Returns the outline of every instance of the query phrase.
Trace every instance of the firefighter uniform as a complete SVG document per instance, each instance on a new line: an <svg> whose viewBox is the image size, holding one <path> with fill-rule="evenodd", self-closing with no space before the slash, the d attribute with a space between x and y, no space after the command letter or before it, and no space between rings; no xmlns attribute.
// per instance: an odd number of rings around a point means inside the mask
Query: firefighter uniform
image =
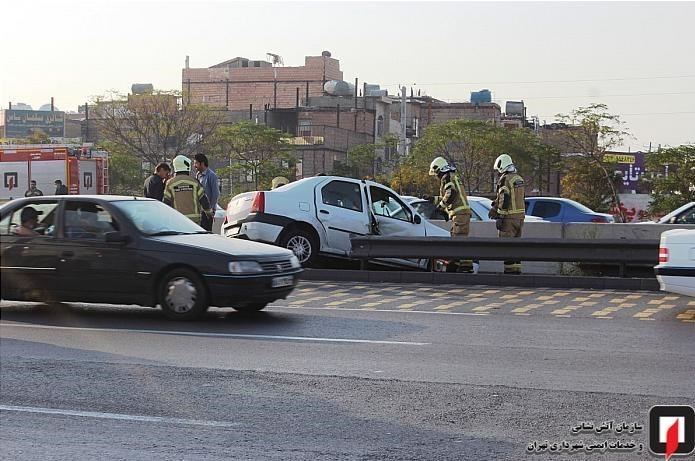
<svg viewBox="0 0 695 461"><path fill-rule="evenodd" d="M492 217L496 218L496 225L499 237L512 237L517 238L521 237L525 214L525 207L524 180L516 171L513 167L503 172L498 181L497 196L493 204L491 213ZM513 274L521 274L521 261L504 261L504 273ZM509 162L511 165L511 158Z"/></svg>
<svg viewBox="0 0 695 461"><path fill-rule="evenodd" d="M190 160L184 156L177 156L173 162L176 175L167 181L164 189L163 202L175 209L199 225L201 224L201 211L205 211L208 216L212 216L212 211L211 206L202 186L197 179L189 176L190 166Z"/></svg>
<svg viewBox="0 0 695 461"><path fill-rule="evenodd" d="M432 162L430 169L430 174L436 174L440 179L440 195L434 198L434 202L440 208L444 209L447 213L451 221L451 236L455 238L465 237L469 235L471 214L471 210L467 200L467 195L463 186L454 168L450 167L444 158L439 157ZM473 272L473 261L469 259L465 260L460 260L456 263L460 272Z"/></svg>

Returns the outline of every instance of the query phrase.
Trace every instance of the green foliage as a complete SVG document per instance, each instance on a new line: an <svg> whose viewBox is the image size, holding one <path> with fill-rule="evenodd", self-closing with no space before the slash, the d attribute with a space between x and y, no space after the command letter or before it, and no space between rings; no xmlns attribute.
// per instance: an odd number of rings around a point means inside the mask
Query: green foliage
<svg viewBox="0 0 695 461"><path fill-rule="evenodd" d="M142 160L136 155L131 152L122 149L119 145L107 142L100 144L100 148L109 151L109 193L119 195L134 195L141 196L143 193L143 186L145 175L142 169Z"/></svg>
<svg viewBox="0 0 695 461"><path fill-rule="evenodd" d="M210 151L214 157L224 159L229 166L217 169L217 174L222 177L232 174L238 177L241 174L251 176L254 190L269 189L273 178L277 176L284 176L291 180L296 177L295 167L296 161L291 152L291 146L287 143L289 135L278 130L250 122L245 121L239 123L219 127L215 135L216 144Z"/></svg>
<svg viewBox="0 0 695 461"><path fill-rule="evenodd" d="M27 144L48 144L51 142L49 136L43 130L39 129L32 129L30 135L27 139Z"/></svg>
<svg viewBox="0 0 695 461"><path fill-rule="evenodd" d="M651 189L651 193L654 198L650 205L649 212L657 214L665 214L687 203L695 200L695 145L690 144L660 149L659 151L649 154L646 159L646 166L650 176L644 180Z"/></svg>
<svg viewBox="0 0 695 461"><path fill-rule="evenodd" d="M606 181L602 170L594 167L588 159L581 157L574 157L567 160L568 168L561 181L562 189L562 196L576 201L585 205L595 211L602 212L610 212L613 199L613 190ZM611 177L615 188L621 180L621 176L611 172Z"/></svg>
<svg viewBox="0 0 695 461"><path fill-rule="evenodd" d="M556 149L543 144L531 130L525 129L508 130L486 122L466 120L452 120L447 122L430 125L416 145L407 161L408 165L404 171L415 168L427 173L431 161L438 156L442 156L454 164L469 194L489 193L494 191L494 178L493 164L496 157L503 153L508 153L512 158L520 173L525 176L530 185L542 181L542 173L547 168L556 168L559 161L559 154ZM426 183L419 179L415 182L420 187L424 187ZM425 190L417 190L421 193L429 193L430 187ZM398 186L407 184L399 179ZM415 180L415 176L410 175L411 180Z"/></svg>

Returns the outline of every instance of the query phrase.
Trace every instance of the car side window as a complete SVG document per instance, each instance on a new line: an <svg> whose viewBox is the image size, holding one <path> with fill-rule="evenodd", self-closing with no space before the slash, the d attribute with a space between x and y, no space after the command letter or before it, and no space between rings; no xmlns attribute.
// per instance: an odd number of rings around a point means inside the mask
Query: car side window
<svg viewBox="0 0 695 461"><path fill-rule="evenodd" d="M333 181L322 188L321 192L323 204L347 209L353 211L362 212L363 208L359 184L343 181Z"/></svg>
<svg viewBox="0 0 695 461"><path fill-rule="evenodd" d="M533 209L532 215L542 218L551 218L559 215L561 208L561 204L557 202L543 201L535 201L535 205Z"/></svg>
<svg viewBox="0 0 695 461"><path fill-rule="evenodd" d="M44 202L31 202L9 214L0 222L0 234L27 237L39 236L40 237L50 237L55 235L55 218L58 205L57 201Z"/></svg>
<svg viewBox="0 0 695 461"><path fill-rule="evenodd" d="M695 224L695 207L690 209L678 216L676 220L676 224Z"/></svg>
<svg viewBox="0 0 695 461"><path fill-rule="evenodd" d="M372 210L375 215L393 218L405 221L412 222L412 213L402 201L394 194L384 189L374 186L370 186L370 192L372 203Z"/></svg>
<svg viewBox="0 0 695 461"><path fill-rule="evenodd" d="M118 224L112 215L100 205L91 202L79 201L68 201L65 206L64 221L64 234L66 238L73 239L103 239L105 233L121 230Z"/></svg>

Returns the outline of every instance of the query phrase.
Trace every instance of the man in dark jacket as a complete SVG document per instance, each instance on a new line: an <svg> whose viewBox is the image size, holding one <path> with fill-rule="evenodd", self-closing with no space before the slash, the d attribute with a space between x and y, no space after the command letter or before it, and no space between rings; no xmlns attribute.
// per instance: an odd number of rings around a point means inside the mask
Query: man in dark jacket
<svg viewBox="0 0 695 461"><path fill-rule="evenodd" d="M144 183L144 196L148 198L153 198L162 202L163 199L165 183L166 178L170 175L171 169L169 165L165 162L161 162L155 167L155 172L146 179Z"/></svg>
<svg viewBox="0 0 695 461"><path fill-rule="evenodd" d="M61 182L63 181L59 179L54 181L54 183L56 187L55 194L56 195L67 195L68 193L68 188Z"/></svg>

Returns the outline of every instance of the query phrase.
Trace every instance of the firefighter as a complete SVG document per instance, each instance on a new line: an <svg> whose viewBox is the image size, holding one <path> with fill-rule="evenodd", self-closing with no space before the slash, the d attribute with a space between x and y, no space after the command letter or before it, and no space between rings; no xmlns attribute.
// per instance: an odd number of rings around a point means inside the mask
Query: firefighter
<svg viewBox="0 0 695 461"><path fill-rule="evenodd" d="M525 214L525 208L524 179L518 174L511 157L506 154L501 154L494 162L494 170L500 174L497 187L497 196L493 203L488 217L495 219L499 237L512 237L517 238L521 237ZM504 261L504 274L521 274L521 261Z"/></svg>
<svg viewBox="0 0 695 461"><path fill-rule="evenodd" d="M190 176L191 160L187 157L183 155L179 155L172 161L175 175L166 182L163 197L163 202L172 207L199 225L201 224L201 210L203 210L212 221L213 214L211 206L201 184L194 178Z"/></svg>
<svg viewBox="0 0 695 461"><path fill-rule="evenodd" d="M284 185L289 184L289 180L283 176L274 177L271 183L271 190L277 189L278 188Z"/></svg>
<svg viewBox="0 0 695 461"><path fill-rule="evenodd" d="M451 237L466 237L469 233L471 214L471 210L467 200L466 192L456 172L455 167L451 166L447 160L441 157L437 157L431 162L429 173L430 176L437 176L440 180L440 195L434 198L434 202L438 207L446 211L451 221ZM470 273L473 272L473 260L461 260L456 263L458 267L457 271Z"/></svg>

